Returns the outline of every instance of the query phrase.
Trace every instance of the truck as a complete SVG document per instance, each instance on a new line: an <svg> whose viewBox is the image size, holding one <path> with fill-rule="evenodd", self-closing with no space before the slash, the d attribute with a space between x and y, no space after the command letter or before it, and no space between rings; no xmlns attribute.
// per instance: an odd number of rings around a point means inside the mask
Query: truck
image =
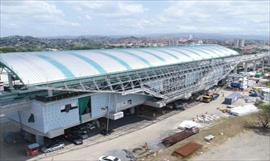
<svg viewBox="0 0 270 161"><path fill-rule="evenodd" d="M210 103L211 101L216 100L219 96L219 94L217 93L209 93L205 95L204 94L201 101L206 103Z"/></svg>

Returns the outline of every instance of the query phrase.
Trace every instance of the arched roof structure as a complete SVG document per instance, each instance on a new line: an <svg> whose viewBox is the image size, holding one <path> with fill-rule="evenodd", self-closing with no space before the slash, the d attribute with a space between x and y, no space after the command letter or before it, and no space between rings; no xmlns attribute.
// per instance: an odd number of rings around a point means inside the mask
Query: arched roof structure
<svg viewBox="0 0 270 161"><path fill-rule="evenodd" d="M35 85L81 78L97 76L115 73L124 72L154 67L191 62L225 57L238 55L239 53L233 50L217 45L196 45L192 46L167 47L153 48L140 48L118 49L106 49L84 50L63 51L49 52L20 52L16 53L0 54L0 63L16 74L23 83L27 85Z"/></svg>

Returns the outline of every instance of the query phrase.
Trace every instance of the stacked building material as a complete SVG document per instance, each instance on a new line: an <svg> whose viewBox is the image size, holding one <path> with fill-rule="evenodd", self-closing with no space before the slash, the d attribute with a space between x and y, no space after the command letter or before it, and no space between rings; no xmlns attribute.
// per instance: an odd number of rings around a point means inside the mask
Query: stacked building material
<svg viewBox="0 0 270 161"><path fill-rule="evenodd" d="M183 131L177 133L173 135L163 139L162 142L162 144L166 146L167 147L171 146L176 143L181 141L199 132L199 129L197 128L194 128L190 129L186 129Z"/></svg>
<svg viewBox="0 0 270 161"><path fill-rule="evenodd" d="M183 157L186 157L190 155L202 147L202 145L194 142L190 142L181 147L177 149L176 149L174 153L179 155Z"/></svg>

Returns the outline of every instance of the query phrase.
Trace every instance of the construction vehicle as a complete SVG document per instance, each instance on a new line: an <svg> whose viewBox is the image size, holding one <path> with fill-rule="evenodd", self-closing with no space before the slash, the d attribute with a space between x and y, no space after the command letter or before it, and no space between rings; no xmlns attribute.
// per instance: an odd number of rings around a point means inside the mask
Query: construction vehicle
<svg viewBox="0 0 270 161"><path fill-rule="evenodd" d="M258 93L254 90L250 90L249 92L249 96L253 97L257 97L258 95Z"/></svg>
<svg viewBox="0 0 270 161"><path fill-rule="evenodd" d="M205 95L204 94L201 100L202 102L209 103L214 100L216 100L219 96L219 94L217 93L209 93Z"/></svg>

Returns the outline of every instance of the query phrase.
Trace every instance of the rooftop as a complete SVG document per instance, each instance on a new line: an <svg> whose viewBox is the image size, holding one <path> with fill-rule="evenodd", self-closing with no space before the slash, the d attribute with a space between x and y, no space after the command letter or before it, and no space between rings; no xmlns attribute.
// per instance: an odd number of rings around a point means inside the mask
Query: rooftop
<svg viewBox="0 0 270 161"><path fill-rule="evenodd" d="M10 70L26 85L33 85L44 84L52 82L62 81L103 75L131 71L148 68L197 61L224 57L238 55L236 51L217 45L196 45L192 46L181 46L173 47L151 48L141 48L119 49L106 49L84 50L65 51L45 52L23 52L3 54L0 55L0 64Z"/></svg>

